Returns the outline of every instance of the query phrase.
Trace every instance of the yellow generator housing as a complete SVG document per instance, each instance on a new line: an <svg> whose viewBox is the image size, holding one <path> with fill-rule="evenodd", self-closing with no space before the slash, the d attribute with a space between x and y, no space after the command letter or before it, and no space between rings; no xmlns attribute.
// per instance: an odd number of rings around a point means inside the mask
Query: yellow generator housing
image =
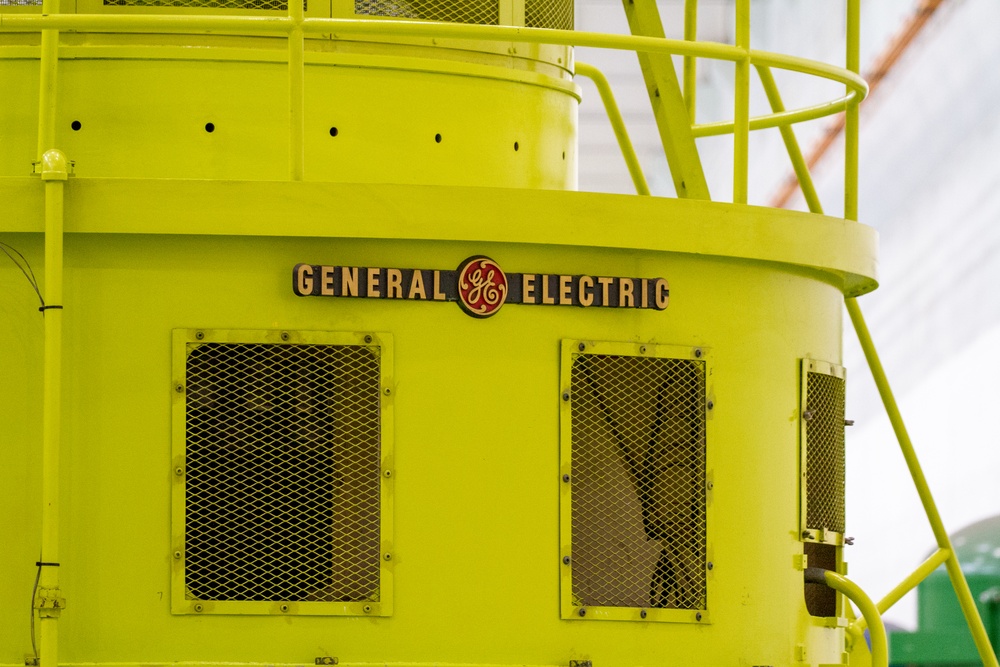
<svg viewBox="0 0 1000 667"><path fill-rule="evenodd" d="M626 1L631 37L573 32L573 0L309 0L308 4L278 0L0 0L0 200L0 247L13 262L0 265L3 450L0 665L83 666L305 664L631 667L866 664L872 659L842 594L845 588L843 303L875 288L875 233L855 221L857 105L866 88L856 73L857 1L850 1L848 70L749 49L749 0L737 0L737 41L728 45L665 39L654 1ZM594 77L618 123L606 80L573 56L576 45L637 50L678 198L577 193L577 75ZM845 109L848 113L847 218L747 206L747 134L752 129L780 126L800 163L790 124ZM694 65L700 57L734 62L737 105L730 123L694 125ZM694 138L729 132L735 136L734 202L711 201ZM845 83L845 97L804 109L784 110L770 71L778 67ZM748 98L751 62L772 98L773 114L751 119ZM622 126L617 125L640 195L649 193Z"/></svg>

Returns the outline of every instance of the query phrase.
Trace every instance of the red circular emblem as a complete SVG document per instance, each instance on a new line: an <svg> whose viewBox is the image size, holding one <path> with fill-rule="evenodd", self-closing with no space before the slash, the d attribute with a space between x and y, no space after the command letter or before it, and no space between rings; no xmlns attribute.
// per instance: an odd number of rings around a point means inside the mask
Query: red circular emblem
<svg viewBox="0 0 1000 667"><path fill-rule="evenodd" d="M494 260L484 256L474 256L463 261L458 270L458 286L459 302L463 310L474 317L485 318L493 315L501 308L507 298L508 284L505 274Z"/></svg>

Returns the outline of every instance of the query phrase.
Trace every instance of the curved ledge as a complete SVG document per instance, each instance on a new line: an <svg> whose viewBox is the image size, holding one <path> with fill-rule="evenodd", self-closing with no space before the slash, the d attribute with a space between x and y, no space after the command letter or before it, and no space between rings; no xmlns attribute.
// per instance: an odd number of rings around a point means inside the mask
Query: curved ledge
<svg viewBox="0 0 1000 667"><path fill-rule="evenodd" d="M73 178L68 184L66 233L214 235L384 239L529 244L679 253L710 257L769 262L819 271L849 297L875 290L877 235L872 228L847 220L787 210L700 201L578 192L415 185ZM42 232L42 196L36 183L28 179L0 179L0 197L14 208L0 223L0 232Z"/></svg>

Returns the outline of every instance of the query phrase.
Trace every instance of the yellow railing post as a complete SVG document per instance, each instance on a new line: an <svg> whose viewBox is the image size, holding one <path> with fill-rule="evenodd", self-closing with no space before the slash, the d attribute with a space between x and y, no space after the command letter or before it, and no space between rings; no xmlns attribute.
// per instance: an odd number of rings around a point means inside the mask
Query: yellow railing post
<svg viewBox="0 0 1000 667"><path fill-rule="evenodd" d="M601 97L614 132L637 192L640 195L649 195L650 191L637 157L609 83L603 73L594 66L577 61L575 65L575 73L590 79L596 86Z"/></svg>
<svg viewBox="0 0 1000 667"><path fill-rule="evenodd" d="M858 220L858 176L859 154L858 150L859 140L859 103L848 104L845 113L845 156L844 215L845 219ZM847 0L846 41L846 69L855 74L860 74L860 0Z"/></svg>
<svg viewBox="0 0 1000 667"><path fill-rule="evenodd" d="M690 56L685 56L683 62L683 93L689 116L693 125L696 121L697 67L697 60ZM684 27L684 41L697 42L697 26L698 22L697 15L698 8L697 4L698 0L685 0Z"/></svg>
<svg viewBox="0 0 1000 667"><path fill-rule="evenodd" d="M750 70L750 0L736 0L736 32L735 45L744 52L744 56L736 62L735 69L734 147L733 203L746 204L748 199L749 100Z"/></svg>
<svg viewBox="0 0 1000 667"><path fill-rule="evenodd" d="M304 176L304 34L302 26L304 19L304 0L289 0L289 16L292 26L288 33L289 120L289 160L290 178L294 181L302 181Z"/></svg>

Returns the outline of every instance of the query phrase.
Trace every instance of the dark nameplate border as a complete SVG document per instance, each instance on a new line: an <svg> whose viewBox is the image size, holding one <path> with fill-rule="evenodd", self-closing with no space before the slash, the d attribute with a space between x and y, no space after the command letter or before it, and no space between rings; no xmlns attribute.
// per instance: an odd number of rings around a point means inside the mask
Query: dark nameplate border
<svg viewBox="0 0 1000 667"><path fill-rule="evenodd" d="M292 270L293 292L298 296L314 296L455 302L459 300L458 272L452 270L406 269L318 265L299 263ZM665 278L643 278L531 273L506 273L508 290L504 304L545 305L665 310L669 302L669 287Z"/></svg>

